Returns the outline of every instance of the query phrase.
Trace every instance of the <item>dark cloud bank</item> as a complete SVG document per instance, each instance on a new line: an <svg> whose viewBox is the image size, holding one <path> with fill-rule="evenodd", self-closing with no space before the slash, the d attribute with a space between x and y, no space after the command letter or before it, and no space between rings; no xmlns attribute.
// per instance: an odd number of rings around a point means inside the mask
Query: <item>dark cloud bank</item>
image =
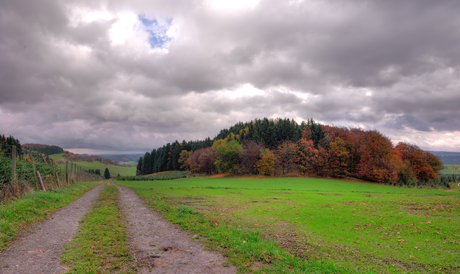
<svg viewBox="0 0 460 274"><path fill-rule="evenodd" d="M45 1L0 1L0 132L27 142L54 144L69 148L94 148L118 151L145 151L177 139L201 139L207 136L214 137L220 129L241 121L267 117L286 117L304 120L312 117L322 123L376 129L397 141L408 141L427 149L460 151L460 1L260 1L253 6L223 9L215 6L209 1ZM140 21L134 22L139 15L152 19L172 18L169 43L154 49L148 42L150 33Z"/></svg>

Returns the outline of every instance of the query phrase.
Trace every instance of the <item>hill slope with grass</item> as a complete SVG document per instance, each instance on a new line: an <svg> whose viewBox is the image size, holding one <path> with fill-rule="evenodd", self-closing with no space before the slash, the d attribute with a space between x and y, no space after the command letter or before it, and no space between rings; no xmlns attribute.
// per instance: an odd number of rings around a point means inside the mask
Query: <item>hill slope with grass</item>
<svg viewBox="0 0 460 274"><path fill-rule="evenodd" d="M94 170L99 169L103 173L106 167L108 168L112 177L116 177L119 173L121 177L122 176L136 176L136 168L134 167L123 166L104 163L103 162L95 161L90 162L86 161L73 161L72 162L73 158L68 158L64 157L63 158L64 154L56 154L48 156L58 162L61 169L65 167L65 162L71 162L75 163L79 167L81 167L86 170L92 169Z"/></svg>

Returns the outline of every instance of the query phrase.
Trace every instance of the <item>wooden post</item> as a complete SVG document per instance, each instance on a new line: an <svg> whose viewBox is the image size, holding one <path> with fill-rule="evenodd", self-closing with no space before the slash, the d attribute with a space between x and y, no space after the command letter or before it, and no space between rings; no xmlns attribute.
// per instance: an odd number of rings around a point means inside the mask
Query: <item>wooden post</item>
<svg viewBox="0 0 460 274"><path fill-rule="evenodd" d="M17 150L16 146L13 145L12 148L12 178L13 184L16 184L17 180L16 169L16 158Z"/></svg>
<svg viewBox="0 0 460 274"><path fill-rule="evenodd" d="M66 162L65 175L66 186L67 185L69 185L69 181L68 166L68 162Z"/></svg>
<svg viewBox="0 0 460 274"><path fill-rule="evenodd" d="M47 191L46 190L44 185L40 174L38 170L36 173L37 173L39 181L43 191Z"/></svg>
<svg viewBox="0 0 460 274"><path fill-rule="evenodd" d="M72 183L74 183L74 163L71 163L71 171L70 169L71 179Z"/></svg>
<svg viewBox="0 0 460 274"><path fill-rule="evenodd" d="M60 188L61 187L59 179L57 172L55 172L56 177L58 186Z"/></svg>
<svg viewBox="0 0 460 274"><path fill-rule="evenodd" d="M37 180L36 169L34 161L32 164L34 177L34 184L36 184Z"/></svg>

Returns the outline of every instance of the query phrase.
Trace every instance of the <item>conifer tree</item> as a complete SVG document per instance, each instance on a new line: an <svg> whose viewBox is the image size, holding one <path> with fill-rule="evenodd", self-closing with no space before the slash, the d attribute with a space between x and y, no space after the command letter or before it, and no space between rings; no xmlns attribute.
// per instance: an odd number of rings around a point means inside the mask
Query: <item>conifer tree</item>
<svg viewBox="0 0 460 274"><path fill-rule="evenodd" d="M104 178L106 179L110 179L111 176L108 168L106 168L104 172Z"/></svg>

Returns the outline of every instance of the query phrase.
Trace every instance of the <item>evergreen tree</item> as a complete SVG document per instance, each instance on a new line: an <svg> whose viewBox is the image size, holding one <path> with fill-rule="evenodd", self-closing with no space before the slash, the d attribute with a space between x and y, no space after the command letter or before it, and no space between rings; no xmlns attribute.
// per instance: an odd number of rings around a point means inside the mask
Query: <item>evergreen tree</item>
<svg viewBox="0 0 460 274"><path fill-rule="evenodd" d="M104 172L104 178L106 179L110 179L111 176L108 168L106 168Z"/></svg>
<svg viewBox="0 0 460 274"><path fill-rule="evenodd" d="M139 158L138 163L136 171L136 175L140 175L144 174L142 172L143 168L142 170L143 164L143 157L140 157L140 160Z"/></svg>

